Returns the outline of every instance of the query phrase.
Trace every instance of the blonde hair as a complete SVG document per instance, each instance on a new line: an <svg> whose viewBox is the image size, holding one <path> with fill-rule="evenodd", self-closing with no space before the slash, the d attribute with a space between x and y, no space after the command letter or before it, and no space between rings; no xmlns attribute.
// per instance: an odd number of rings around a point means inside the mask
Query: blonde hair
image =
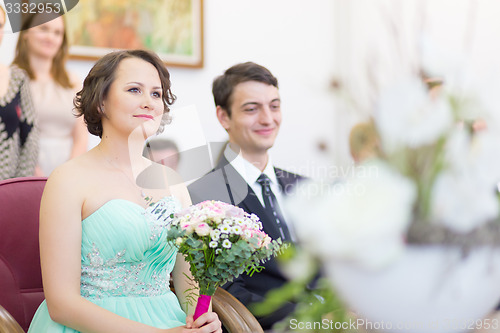
<svg viewBox="0 0 500 333"><path fill-rule="evenodd" d="M29 61L29 51L25 36L28 29L29 29L35 26L35 18L43 14L41 13L34 13L34 14L27 15L22 24L21 29L17 43L13 63L26 71L30 79L36 79L34 72ZM61 17L64 23L63 40L62 44L52 62L51 71L52 76L58 84L65 88L73 88L73 84L70 80L68 73L66 70L65 65L69 49L68 40L66 29L66 23L63 16L58 16L53 18Z"/></svg>

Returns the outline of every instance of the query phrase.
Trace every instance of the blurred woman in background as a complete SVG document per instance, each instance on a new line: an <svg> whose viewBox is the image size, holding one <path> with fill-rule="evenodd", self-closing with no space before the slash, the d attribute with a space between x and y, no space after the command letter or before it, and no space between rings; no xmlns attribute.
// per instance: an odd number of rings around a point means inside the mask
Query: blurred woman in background
<svg viewBox="0 0 500 333"><path fill-rule="evenodd" d="M77 119L72 112L74 96L81 86L80 81L66 70L65 65L68 52L68 41L63 17L53 13L36 13L27 17L23 22L22 27L16 47L16 54L13 63L26 71L31 80L30 86L40 131L40 149L37 173L39 175L48 176L54 168L68 160L81 154L87 150L88 135L82 119Z"/></svg>
<svg viewBox="0 0 500 333"><path fill-rule="evenodd" d="M38 155L37 138L35 124L35 116L29 90L29 80L24 71L15 66L8 67L0 63L0 180L17 177L33 176ZM0 45L3 37L3 32L7 17L4 8L0 5Z"/></svg>

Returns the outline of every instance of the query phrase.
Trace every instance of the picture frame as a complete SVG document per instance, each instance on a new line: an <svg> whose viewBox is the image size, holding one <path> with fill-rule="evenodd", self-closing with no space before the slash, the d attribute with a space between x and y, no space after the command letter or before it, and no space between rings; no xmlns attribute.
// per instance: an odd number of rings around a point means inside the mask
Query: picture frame
<svg viewBox="0 0 500 333"><path fill-rule="evenodd" d="M165 63L170 66L199 68L203 67L203 0L86 0L78 3L72 10L65 14L66 24L70 46L69 53L70 59L87 60L95 60L112 51L123 49L146 49L156 52Z"/></svg>

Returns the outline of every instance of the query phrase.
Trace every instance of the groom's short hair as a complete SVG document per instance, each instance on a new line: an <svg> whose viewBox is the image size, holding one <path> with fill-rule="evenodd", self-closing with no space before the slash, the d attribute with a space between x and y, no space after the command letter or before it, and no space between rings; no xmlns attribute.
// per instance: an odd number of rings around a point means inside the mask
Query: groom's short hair
<svg viewBox="0 0 500 333"><path fill-rule="evenodd" d="M217 76L213 82L212 91L214 97L215 105L220 107L226 111L229 117L231 116L230 106L232 102L232 94L235 86L241 83L249 81L255 81L278 87L278 81L268 69L262 66L252 62L247 62L243 63L240 63L233 66L226 70L223 75Z"/></svg>

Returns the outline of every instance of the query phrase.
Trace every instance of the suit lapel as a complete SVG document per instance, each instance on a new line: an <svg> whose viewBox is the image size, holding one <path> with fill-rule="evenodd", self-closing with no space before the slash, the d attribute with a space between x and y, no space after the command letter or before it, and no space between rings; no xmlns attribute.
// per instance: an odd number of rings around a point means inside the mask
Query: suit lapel
<svg viewBox="0 0 500 333"><path fill-rule="evenodd" d="M290 193L293 188L301 178L302 177L296 176L298 175L291 174L283 170L278 168L274 168L281 190L284 195L286 195L290 194Z"/></svg>
<svg viewBox="0 0 500 333"><path fill-rule="evenodd" d="M219 160L215 168L215 170L220 169L226 166L227 165L229 165L229 163L225 157L224 154Z"/></svg>

